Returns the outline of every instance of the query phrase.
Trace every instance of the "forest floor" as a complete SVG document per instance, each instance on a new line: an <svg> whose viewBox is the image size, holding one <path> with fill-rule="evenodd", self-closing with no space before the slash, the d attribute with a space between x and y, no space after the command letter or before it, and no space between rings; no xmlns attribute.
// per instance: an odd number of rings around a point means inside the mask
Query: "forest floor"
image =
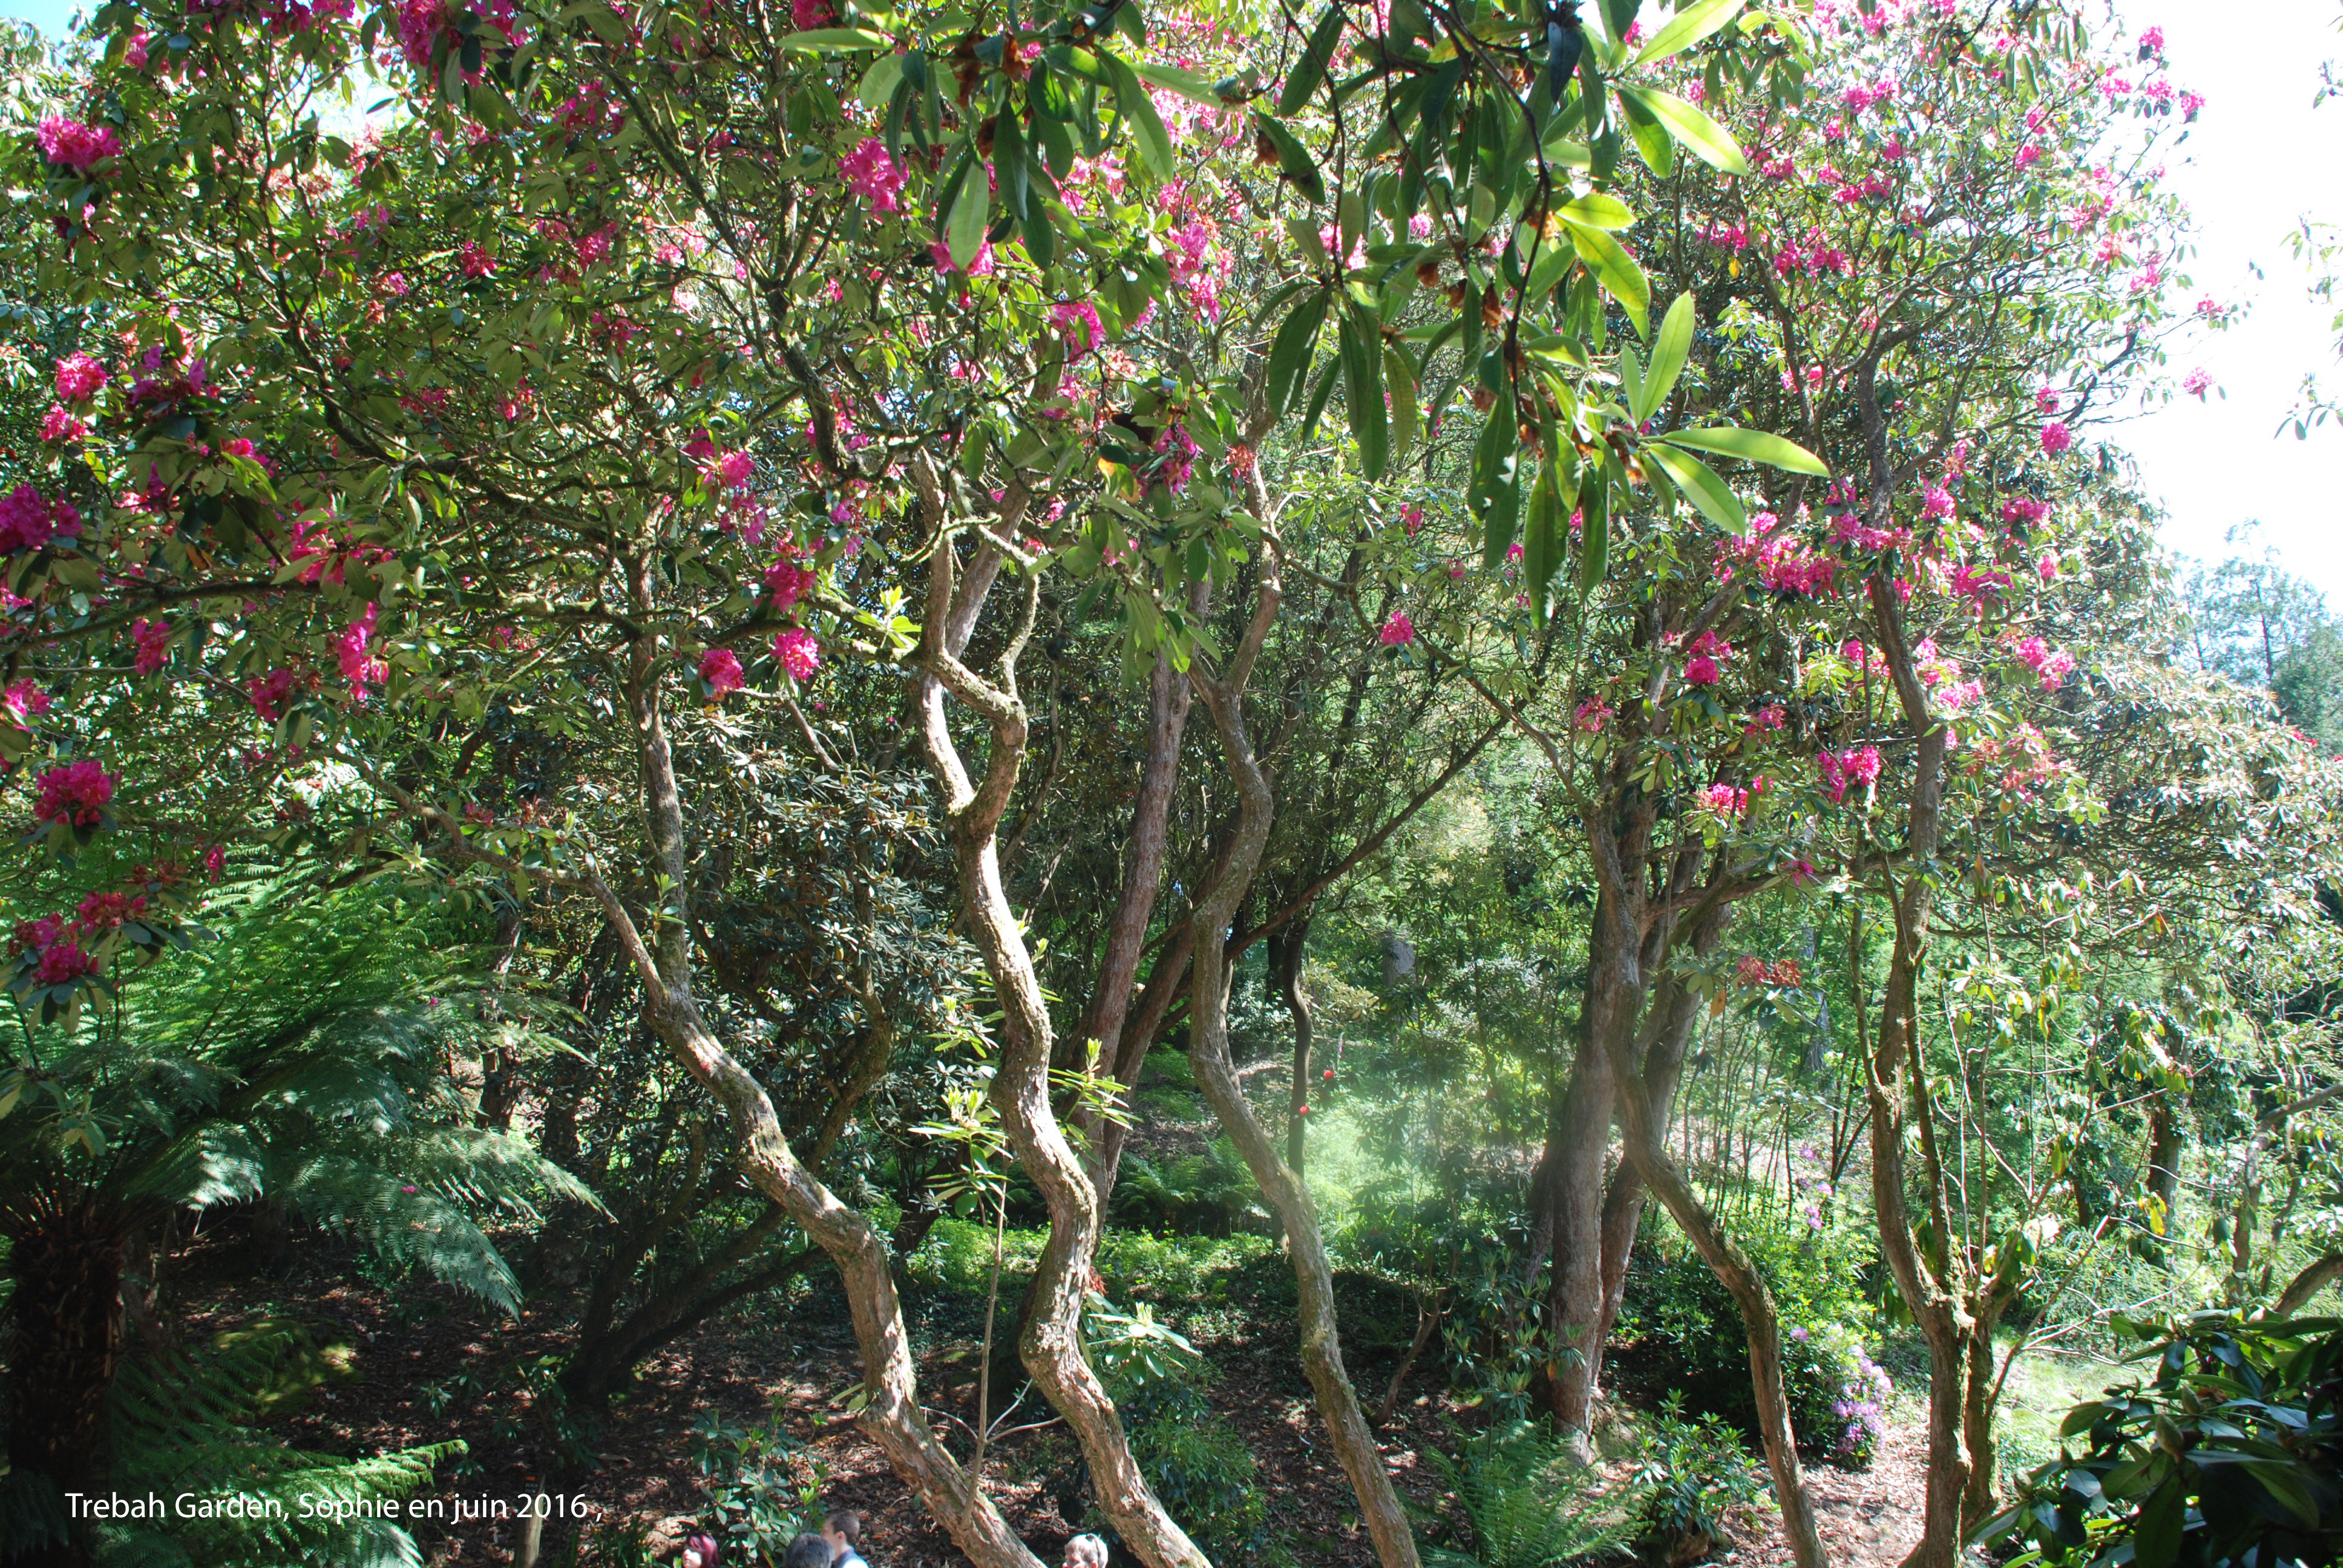
<svg viewBox="0 0 2343 1568"><path fill-rule="evenodd" d="M595 1509L585 1563L628 1565L669 1560L684 1534L713 1519L706 1474L714 1417L734 1435L769 1424L792 1442L777 1473L784 1486L817 1483L822 1507L860 1509L871 1521L867 1556L880 1568L953 1568L965 1562L920 1510L842 1406L859 1367L843 1312L818 1292L767 1316L715 1323L656 1355L592 1440L599 1463L568 1486ZM439 1471L436 1492L446 1499L511 1499L538 1491L552 1479L526 1375L560 1325L500 1322L456 1295L410 1282L391 1288L339 1271L326 1255L297 1261L265 1291L243 1282L214 1292L186 1326L195 1341L265 1319L304 1325L321 1369L274 1428L294 1447L353 1455L462 1437L470 1452ZM1300 1371L1291 1314L1271 1300L1250 1311L1240 1286L1207 1346L1218 1372L1206 1395L1257 1458L1275 1552L1299 1568L1369 1568L1374 1558ZM1893 1568L1919 1534L1919 1411L1900 1399L1875 1462L1861 1472L1816 1463L1807 1472L1833 1563L1854 1568ZM1051 1563L1074 1526L1071 1445L1048 1428L995 1446L987 1484L1021 1535ZM1433 1357L1418 1366L1384 1435L1391 1472L1412 1503L1433 1514L1443 1499L1438 1470L1425 1457L1485 1420L1441 1394ZM417 1530L431 1564L450 1568L512 1563L518 1526L492 1519ZM972 1414L973 1368L943 1335L913 1322L914 1341L926 1340L921 1386L931 1409ZM1719 1543L1706 1562L1738 1568L1790 1561L1775 1519L1765 1514L1740 1522L1739 1539ZM1395 1369L1398 1350L1361 1344L1349 1355L1354 1379L1373 1400ZM965 1436L940 1422L957 1453L966 1452Z"/></svg>

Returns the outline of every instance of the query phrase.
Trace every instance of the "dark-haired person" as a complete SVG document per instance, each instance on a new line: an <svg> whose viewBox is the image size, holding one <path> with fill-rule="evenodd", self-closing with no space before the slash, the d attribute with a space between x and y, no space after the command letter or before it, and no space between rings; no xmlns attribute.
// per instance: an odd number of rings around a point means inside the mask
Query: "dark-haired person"
<svg viewBox="0 0 2343 1568"><path fill-rule="evenodd" d="M855 1511L847 1510L830 1513L824 1522L820 1534L834 1551L830 1568L868 1568L867 1561L860 1553L859 1547L864 1526L863 1516Z"/></svg>
<svg viewBox="0 0 2343 1568"><path fill-rule="evenodd" d="M787 1548L781 1568L832 1568L833 1553L830 1543L819 1533L803 1533L795 1537Z"/></svg>
<svg viewBox="0 0 2343 1568"><path fill-rule="evenodd" d="M720 1547L713 1536L705 1533L696 1533L685 1540L678 1560L679 1568L716 1568L720 1560Z"/></svg>
<svg viewBox="0 0 2343 1568"><path fill-rule="evenodd" d="M1109 1547L1101 1537L1092 1533L1075 1535L1068 1542L1063 1557L1064 1568L1107 1568L1109 1561Z"/></svg>

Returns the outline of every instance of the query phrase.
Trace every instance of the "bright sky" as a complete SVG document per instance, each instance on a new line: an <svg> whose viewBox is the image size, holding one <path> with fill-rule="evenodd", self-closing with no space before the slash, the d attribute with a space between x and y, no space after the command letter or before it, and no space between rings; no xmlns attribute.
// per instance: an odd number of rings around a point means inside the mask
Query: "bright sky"
<svg viewBox="0 0 2343 1568"><path fill-rule="evenodd" d="M2272 0L2249 7L2166 0L2118 0L2133 31L2161 25L2173 82L2206 95L2207 106L2169 163L2168 183L2194 212L2197 256L2182 268L2195 282L2184 307L2203 295L2250 308L2242 325L2174 345L2171 367L2177 375L2200 365L2227 395L2178 399L2115 432L2137 459L2146 487L2169 509L2164 537L2172 549L2218 560L2229 528L2254 519L2286 568L2316 583L2343 609L2343 428L2331 419L2303 440L2272 435L2291 407L2305 373L2318 371L2329 397L2343 402L2343 365L2337 362L2330 315L2307 299L2308 272L2294 260L2284 238L2303 216L2343 226L2343 99L2311 108L2322 60L2343 60L2338 0Z"/></svg>
<svg viewBox="0 0 2343 1568"><path fill-rule="evenodd" d="M2321 371L2330 396L2343 401L2343 374L2325 311L2307 298L2308 275L2288 252L2284 238L2303 216L2343 226L2343 99L2312 109L2321 61L2343 58L2339 0L2268 0L2250 8L2174 0L2115 0L2133 34L2153 24L2163 26L2173 81L2204 95L2208 105L2170 160L2168 182L2196 214L2197 255L2182 268L2194 282L2183 306L2204 295L2247 308L2242 323L2221 334L2201 333L2173 346L2175 374L2201 366L2221 389L2200 403L2184 397L2119 428L2114 437L2137 458L2146 486L2170 511L2164 537L2174 550L2218 560L2229 529L2253 520L2287 568L2315 582L2343 609L2343 427L2331 420L2303 441L2274 436L2307 372ZM0 0L0 15L22 16L52 35L63 31L76 0Z"/></svg>

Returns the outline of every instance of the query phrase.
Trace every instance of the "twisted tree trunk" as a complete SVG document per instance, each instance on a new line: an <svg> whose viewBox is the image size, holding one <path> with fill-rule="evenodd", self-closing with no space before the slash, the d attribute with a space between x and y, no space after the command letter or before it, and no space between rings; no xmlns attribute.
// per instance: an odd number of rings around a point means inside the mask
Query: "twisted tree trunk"
<svg viewBox="0 0 2343 1568"><path fill-rule="evenodd" d="M913 468L936 533L916 700L922 740L943 792L948 828L969 934L986 964L1002 1010L1001 1048L990 1093L1012 1151L1045 1201L1051 1222L1029 1292L1020 1349L1025 1367L1083 1448L1098 1503L1124 1541L1152 1568L1209 1568L1208 1561L1157 1500L1136 1465L1118 1412L1082 1352L1081 1320L1101 1223L1101 1200L1056 1116L1049 1082L1054 1030L1032 959L1001 883L997 830L1016 784L1028 734L1027 716L1016 685L1016 668L1038 604L1039 578L1030 577L1021 622L1000 659L998 682L979 677L960 659L1004 558L1001 545L987 536L975 548L966 584L956 583L956 548L933 471L922 459ZM972 779L950 732L944 704L947 689L987 724L990 742L982 779Z"/></svg>
<svg viewBox="0 0 2343 1568"><path fill-rule="evenodd" d="M1282 598L1274 539L1263 554L1253 617L1221 678L1198 673L1192 678L1213 720L1239 801L1238 823L1224 869L1200 901L1193 920L1191 1055L1197 1081L1282 1224L1297 1283L1301 1359L1332 1443L1357 1497L1378 1558L1383 1568L1417 1568L1419 1559L1411 1528L1343 1363L1330 1262L1308 1189L1296 1171L1279 1157L1275 1142L1247 1103L1229 1053L1226 1009L1229 971L1226 936L1262 859L1275 808L1271 784L1254 752L1242 713L1243 692ZM1269 515L1257 495L1256 516Z"/></svg>

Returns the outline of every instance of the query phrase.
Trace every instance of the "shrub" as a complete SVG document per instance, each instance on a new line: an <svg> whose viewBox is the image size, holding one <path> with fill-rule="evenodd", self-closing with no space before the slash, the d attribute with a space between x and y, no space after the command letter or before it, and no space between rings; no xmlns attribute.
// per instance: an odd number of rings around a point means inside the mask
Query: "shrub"
<svg viewBox="0 0 2343 1568"><path fill-rule="evenodd" d="M1735 1510L1769 1506L1773 1499L1767 1476L1746 1452L1737 1432L1713 1414L1704 1412L1694 1421L1683 1418L1681 1393L1671 1393L1652 1418L1644 1433L1634 1481L1646 1494L1644 1543L1666 1563L1683 1563L1707 1555L1712 1546L1726 1535L1728 1515Z"/></svg>
<svg viewBox="0 0 2343 1568"><path fill-rule="evenodd" d="M1640 1513L1641 1494L1633 1487L1606 1491L1601 1470L1573 1461L1568 1444L1544 1423L1503 1422L1461 1444L1455 1457L1432 1454L1471 1533L1471 1552L1439 1546L1425 1547L1422 1558L1429 1568L1547 1568L1611 1552L1632 1535Z"/></svg>
<svg viewBox="0 0 2343 1568"><path fill-rule="evenodd" d="M2116 1319L2118 1333L2151 1342L2139 1354L2156 1357L2153 1380L2120 1385L2074 1408L2062 1426L2062 1438L2080 1438L2083 1453L2040 1466L2019 1485L2011 1507L1978 1531L1981 1543L2028 1546L2048 1568L2094 1568L2127 1563L2143 1568L2265 1568L2275 1563L2332 1564L2343 1534L2343 1318L2306 1318L2246 1324L2231 1314L2207 1312L2157 1326Z"/></svg>
<svg viewBox="0 0 2343 1568"><path fill-rule="evenodd" d="M1228 1300L1232 1277L1247 1264L1275 1252L1274 1243L1265 1236L1246 1234L1221 1237L1165 1235L1114 1231L1101 1241L1096 1267L1112 1292L1164 1303L1200 1304Z"/></svg>
<svg viewBox="0 0 2343 1568"><path fill-rule="evenodd" d="M1884 1427L1881 1407L1891 1390L1886 1375L1869 1356L1861 1333L1871 1314L1855 1285L1867 1259L1840 1232L1817 1232L1778 1220L1741 1221L1735 1231L1774 1291L1784 1327L1784 1380L1793 1426L1805 1451L1857 1465L1869 1463ZM1654 1385L1679 1392L1695 1408L1717 1412L1748 1433L1757 1430L1745 1336L1737 1303L1674 1226L1655 1224L1634 1260L1615 1339Z"/></svg>
<svg viewBox="0 0 2343 1568"><path fill-rule="evenodd" d="M1124 1223L1191 1233L1226 1236L1256 1219L1266 1219L1253 1179L1229 1139L1218 1138L1203 1153L1159 1163L1136 1154L1125 1156L1111 1203L1115 1219Z"/></svg>
<svg viewBox="0 0 2343 1568"><path fill-rule="evenodd" d="M1133 1458L1157 1495L1209 1555L1222 1562L1260 1557L1270 1549L1267 1510L1255 1458L1233 1425L1212 1410L1202 1391L1214 1374L1188 1341L1159 1323L1144 1304L1127 1315L1096 1303L1085 1319L1091 1358L1126 1422Z"/></svg>

